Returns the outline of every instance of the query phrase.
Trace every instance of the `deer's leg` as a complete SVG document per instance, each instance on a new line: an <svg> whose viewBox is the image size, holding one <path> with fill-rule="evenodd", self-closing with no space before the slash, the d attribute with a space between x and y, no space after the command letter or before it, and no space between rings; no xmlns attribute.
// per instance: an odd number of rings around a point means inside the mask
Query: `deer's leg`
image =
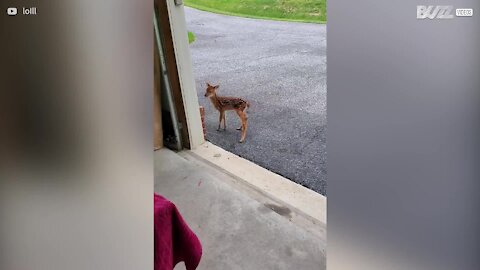
<svg viewBox="0 0 480 270"><path fill-rule="evenodd" d="M244 127L242 117L242 112L244 112L240 110L236 110L236 112L239 117L241 121L241 123L240 127L236 128L236 130L243 130Z"/></svg>
<svg viewBox="0 0 480 270"><path fill-rule="evenodd" d="M221 123L224 115L224 111L219 111L219 122L218 126L217 131L220 131L221 129Z"/></svg>
<svg viewBox="0 0 480 270"><path fill-rule="evenodd" d="M248 124L247 123L248 118L247 114L243 111L237 111L237 113L239 116L242 123L242 131L241 138L239 142L242 143L245 141Z"/></svg>
<svg viewBox="0 0 480 270"><path fill-rule="evenodd" d="M224 130L226 130L226 116L225 112L223 112L223 116Z"/></svg>
<svg viewBox="0 0 480 270"><path fill-rule="evenodd" d="M248 125L248 117L246 113L244 112L243 111L244 120L242 132L242 137L241 141L244 142L246 137Z"/></svg>
<svg viewBox="0 0 480 270"><path fill-rule="evenodd" d="M243 124L242 117L241 115L242 111L236 110L236 112L239 117L241 121L241 123L240 127L236 128L236 130L243 130Z"/></svg>

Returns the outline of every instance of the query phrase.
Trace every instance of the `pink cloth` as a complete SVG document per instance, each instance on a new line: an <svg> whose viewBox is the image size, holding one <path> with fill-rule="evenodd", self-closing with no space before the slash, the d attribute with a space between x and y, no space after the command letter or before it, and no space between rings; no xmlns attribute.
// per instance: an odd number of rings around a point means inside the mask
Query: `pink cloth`
<svg viewBox="0 0 480 270"><path fill-rule="evenodd" d="M158 194L154 194L154 266L154 270L172 270L178 262L184 261L187 270L195 270L199 264L202 254L202 249L201 244L198 238L185 222L174 204Z"/></svg>

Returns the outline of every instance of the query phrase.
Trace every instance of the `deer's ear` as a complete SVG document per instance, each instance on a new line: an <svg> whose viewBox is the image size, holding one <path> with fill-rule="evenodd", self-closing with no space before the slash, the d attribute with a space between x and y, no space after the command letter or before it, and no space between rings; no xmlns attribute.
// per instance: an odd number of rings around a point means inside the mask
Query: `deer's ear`
<svg viewBox="0 0 480 270"><path fill-rule="evenodd" d="M206 82L207 87L208 86L211 86L209 82Z"/></svg>
<svg viewBox="0 0 480 270"><path fill-rule="evenodd" d="M214 85L214 89L218 89L220 85L216 85L215 87Z"/></svg>

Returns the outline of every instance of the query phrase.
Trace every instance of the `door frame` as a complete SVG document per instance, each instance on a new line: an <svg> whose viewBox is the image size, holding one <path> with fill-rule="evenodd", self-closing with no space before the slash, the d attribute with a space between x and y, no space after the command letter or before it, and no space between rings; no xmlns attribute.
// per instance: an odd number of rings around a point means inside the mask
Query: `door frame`
<svg viewBox="0 0 480 270"><path fill-rule="evenodd" d="M165 62L176 112L181 136L182 144L184 148L192 149L196 148L205 142L201 120L199 105L189 47L184 9L184 5L175 5L174 0L155 0L154 5L159 28L162 34L162 38L165 55Z"/></svg>

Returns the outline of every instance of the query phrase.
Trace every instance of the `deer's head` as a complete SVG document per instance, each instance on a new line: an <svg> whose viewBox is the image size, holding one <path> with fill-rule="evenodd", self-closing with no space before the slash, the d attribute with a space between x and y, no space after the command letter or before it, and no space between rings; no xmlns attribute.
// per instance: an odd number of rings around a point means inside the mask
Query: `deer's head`
<svg viewBox="0 0 480 270"><path fill-rule="evenodd" d="M205 97L211 97L215 95L216 93L216 91L219 87L219 85L213 86L209 83L207 82L206 84L207 86L205 94Z"/></svg>

